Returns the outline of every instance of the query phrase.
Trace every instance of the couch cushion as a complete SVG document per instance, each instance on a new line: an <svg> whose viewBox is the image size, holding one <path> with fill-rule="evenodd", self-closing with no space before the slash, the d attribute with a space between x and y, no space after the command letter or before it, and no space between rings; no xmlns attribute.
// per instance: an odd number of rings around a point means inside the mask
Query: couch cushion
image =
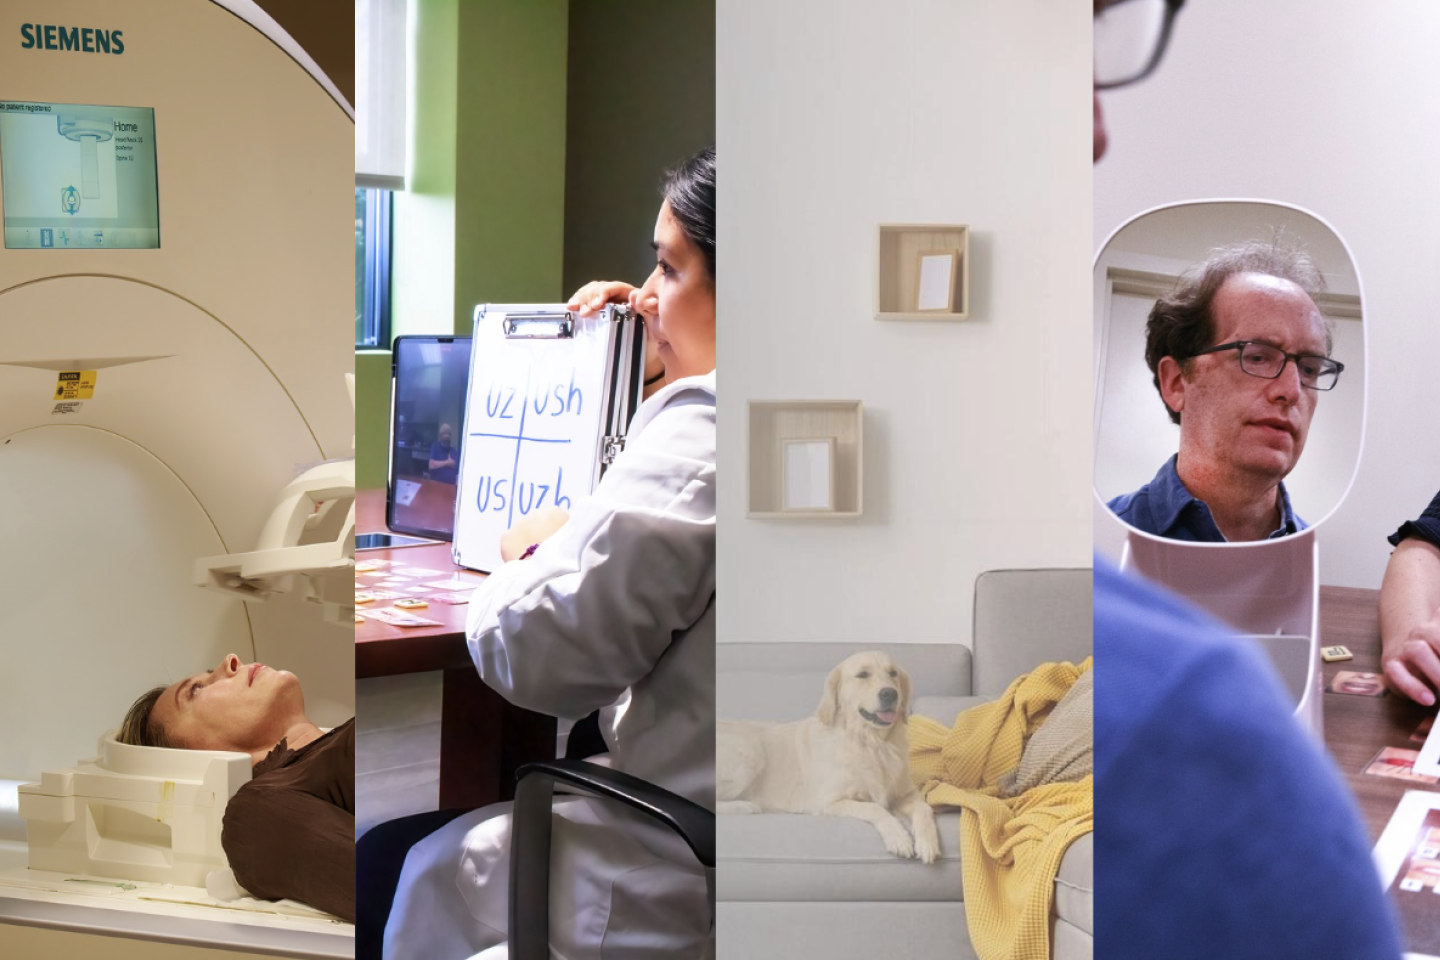
<svg viewBox="0 0 1440 960"><path fill-rule="evenodd" d="M885 643L722 643L717 646L716 716L720 718L771 721L795 721L815 714L831 668L852 654L868 650L884 650L910 675L912 683L912 699L932 695L951 696L970 692L971 655L968 648L957 644Z"/></svg>
<svg viewBox="0 0 1440 960"><path fill-rule="evenodd" d="M1056 884L1054 914L1093 937L1093 834L1087 834L1072 842L1062 861Z"/></svg>
<svg viewBox="0 0 1440 960"><path fill-rule="evenodd" d="M878 960L977 960L968 933L964 904L933 902L721 902L716 903L717 956L722 960L849 960L854 957ZM1072 960L1057 955L1056 960Z"/></svg>
<svg viewBox="0 0 1440 960"><path fill-rule="evenodd" d="M1041 663L1053 661L1079 662L1091 655L1093 647L1093 577L1090 569L991 570L976 577L972 645L974 655L973 694L997 698L1016 677L1029 672Z"/></svg>
<svg viewBox="0 0 1440 960"><path fill-rule="evenodd" d="M720 815L717 822L717 899L727 901L957 901L962 899L958 825L959 813L937 814L942 856L929 866L914 859L901 859L887 852L876 829L864 821L846 817L820 817L782 814Z"/></svg>
<svg viewBox="0 0 1440 960"><path fill-rule="evenodd" d="M717 901L736 901L958 901L963 899L958 831L960 812L937 813L942 855L933 865L898 858L886 852L876 830L869 824L853 818L771 814L718 816ZM1093 836L1088 834L1073 842L1063 859L1056 883L1053 914L1084 933L1093 935Z"/></svg>
<svg viewBox="0 0 1440 960"><path fill-rule="evenodd" d="M925 696L916 698L912 704L911 715L922 716L936 721L947 727L951 727L959 714L975 706L990 702L994 698L967 696Z"/></svg>

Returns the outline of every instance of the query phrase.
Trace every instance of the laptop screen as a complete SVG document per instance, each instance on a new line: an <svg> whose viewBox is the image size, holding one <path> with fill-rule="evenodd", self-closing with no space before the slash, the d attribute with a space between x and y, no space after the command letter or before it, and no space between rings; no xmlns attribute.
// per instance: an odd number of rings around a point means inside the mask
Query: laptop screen
<svg viewBox="0 0 1440 960"><path fill-rule="evenodd" d="M453 523L471 351L471 337L408 337L394 340L391 442L387 511L387 522L390 530L448 541L453 539Z"/></svg>

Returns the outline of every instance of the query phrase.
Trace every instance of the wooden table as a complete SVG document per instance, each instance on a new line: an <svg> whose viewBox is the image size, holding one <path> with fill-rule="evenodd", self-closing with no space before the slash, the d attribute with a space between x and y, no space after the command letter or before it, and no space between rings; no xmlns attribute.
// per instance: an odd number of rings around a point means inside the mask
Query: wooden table
<svg viewBox="0 0 1440 960"><path fill-rule="evenodd" d="M440 809L471 808L513 798L516 769L525 763L555 757L556 719L513 706L481 682L469 654L464 631L469 606L432 604L416 614L442 623L436 627L402 628L368 619L355 625L357 679L439 670L443 672L440 777ZM357 560L396 560L412 566L459 573L478 581L480 576L453 565L449 543L357 552ZM385 532L385 491L358 491L356 511L357 532Z"/></svg>
<svg viewBox="0 0 1440 960"><path fill-rule="evenodd" d="M1435 713L1436 707L1424 707L1390 691L1380 698L1330 693L1331 682L1339 671L1379 672L1381 649L1378 620L1378 590L1323 586L1320 595L1321 642L1323 646L1344 645L1354 654L1354 660L1323 664L1325 687L1323 708L1325 743L1358 800L1373 845L1379 838L1402 795L1412 789L1440 791L1440 786L1366 774L1362 771L1385 745L1418 752L1422 744L1407 739L1424 718Z"/></svg>
<svg viewBox="0 0 1440 960"><path fill-rule="evenodd" d="M457 493L457 484L424 478L407 481L416 484L413 497L407 506L397 504L396 517L403 525L415 530L434 531L445 531L452 527ZM385 504L383 491L377 491L379 508L379 529L385 529Z"/></svg>

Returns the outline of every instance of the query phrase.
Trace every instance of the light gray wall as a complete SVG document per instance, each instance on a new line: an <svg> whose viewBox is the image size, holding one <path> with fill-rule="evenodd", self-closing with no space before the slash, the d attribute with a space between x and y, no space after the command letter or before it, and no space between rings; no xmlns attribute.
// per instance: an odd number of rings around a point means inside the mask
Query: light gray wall
<svg viewBox="0 0 1440 960"><path fill-rule="evenodd" d="M1349 496L1318 534L1322 583L1377 587L1390 551L1383 537L1423 509L1440 485L1440 442L1436 441L1440 398L1434 388L1433 358L1440 355L1440 303L1435 294L1435 234L1440 207L1440 126L1426 120L1423 105L1440 84L1440 62L1432 52L1440 30L1440 6L1425 0L1358 5L1332 0L1296 0L1259 4L1236 0L1208 0L1186 6L1177 23L1170 50L1156 75L1132 89L1101 96L1111 139L1110 153L1095 169L1094 247L1133 214L1159 204L1194 198L1233 197L1267 198L1295 204L1324 217L1351 247L1364 292L1370 371L1365 445L1358 474Z"/></svg>
<svg viewBox="0 0 1440 960"><path fill-rule="evenodd" d="M718 9L718 135L726 191L720 205L719 376L719 623L721 640L968 641L974 578L990 568L1090 564L1091 547L1090 109L1090 28L1081 5L1038 0L873 3L868 0L722 0ZM860 399L865 403L865 514L859 521L785 523L746 519L746 400L787 398ZM965 223L971 226L971 319L963 323L879 322L873 318L878 223Z"/></svg>

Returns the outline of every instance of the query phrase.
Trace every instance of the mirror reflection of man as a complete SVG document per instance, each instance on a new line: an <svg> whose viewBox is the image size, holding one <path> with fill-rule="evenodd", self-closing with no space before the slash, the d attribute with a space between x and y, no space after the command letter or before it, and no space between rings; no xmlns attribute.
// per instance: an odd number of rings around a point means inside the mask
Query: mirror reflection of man
<svg viewBox="0 0 1440 960"><path fill-rule="evenodd" d="M1308 526L1293 510L1283 481L1300 459L1320 392L1333 388L1344 365L1330 358L1331 336L1312 297L1324 289L1322 274L1303 251L1278 239L1270 242L1246 242L1222 248L1182 279L1173 292L1157 301L1147 323L1146 359L1171 420L1180 426L1179 450L1146 485L1107 504L1118 517L1140 530L1171 539L1208 542L1252 541L1294 534Z"/></svg>
<svg viewBox="0 0 1440 960"><path fill-rule="evenodd" d="M430 479L455 485L457 478L457 451L451 444L453 435L451 425L442 423L439 428L438 437L430 449L428 468Z"/></svg>

